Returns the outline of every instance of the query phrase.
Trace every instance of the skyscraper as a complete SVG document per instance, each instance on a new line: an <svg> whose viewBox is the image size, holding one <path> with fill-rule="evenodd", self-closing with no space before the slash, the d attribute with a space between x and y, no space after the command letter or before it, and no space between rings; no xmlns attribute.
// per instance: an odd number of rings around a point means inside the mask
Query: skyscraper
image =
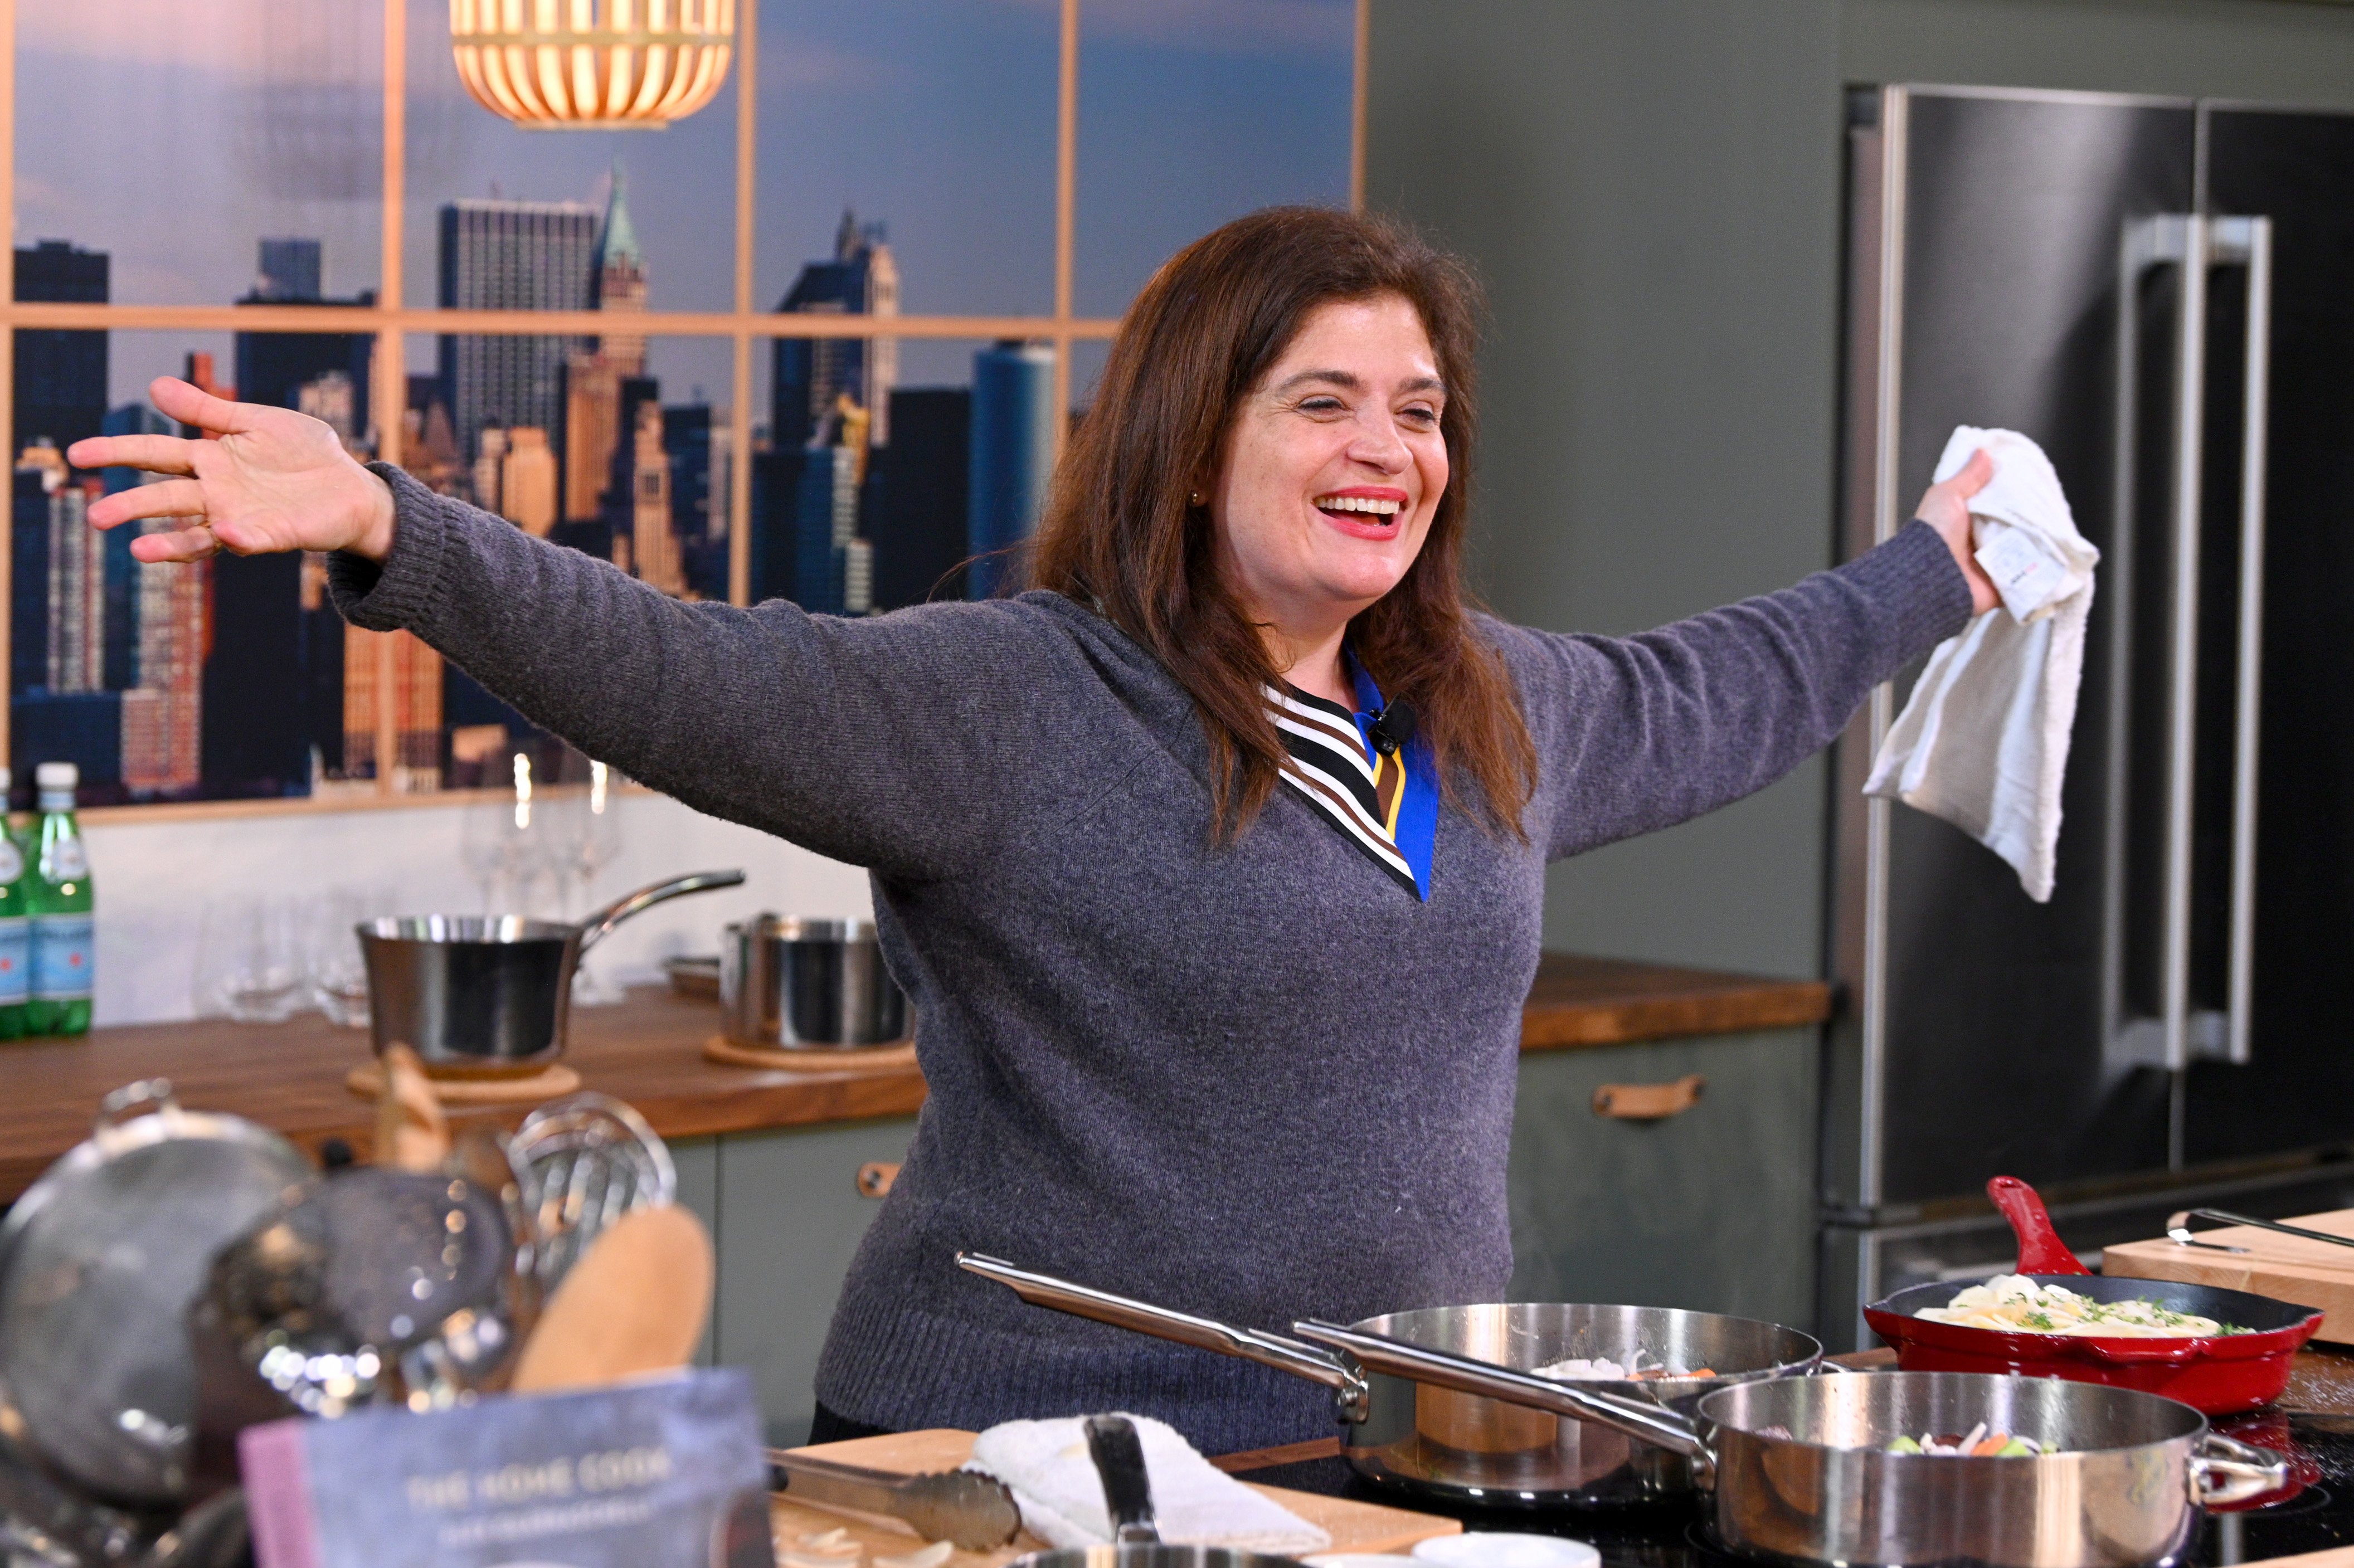
<svg viewBox="0 0 2354 1568"><path fill-rule="evenodd" d="M104 331L19 329L15 334L12 452L21 451L35 440L47 436L61 452L78 440L99 434L107 406L109 339ZM110 298L110 259L108 253L81 250L64 239L43 239L31 249L17 248L15 258L15 298L20 302L105 303Z"/></svg>
<svg viewBox="0 0 2354 1568"><path fill-rule="evenodd" d="M586 204L468 199L443 206L440 217L440 302L443 308L519 311L580 310L592 305L599 215ZM443 335L440 346L440 373L461 462L472 464L480 430L489 426L527 425L548 431L563 429L565 369L568 359L585 346L578 338L555 335Z"/></svg>
<svg viewBox="0 0 2354 1568"><path fill-rule="evenodd" d="M888 394L897 382L897 344L892 339L780 338L773 344L771 441L778 448L808 443L844 394L874 414L873 442L888 443ZM835 253L831 260L807 263L777 308L780 313L898 315L900 277L882 225L859 226L852 211L845 209L835 238Z"/></svg>
<svg viewBox="0 0 2354 1568"><path fill-rule="evenodd" d="M874 451L868 525L875 547L875 608L881 611L924 601L937 595L961 598L965 590L960 566L969 554L969 483L971 392L960 387L900 388L890 395L892 443Z"/></svg>
<svg viewBox="0 0 2354 1568"><path fill-rule="evenodd" d="M259 270L251 298L265 302L299 302L319 301L323 291L323 244L318 238L262 238L259 242Z"/></svg>
<svg viewBox="0 0 2354 1568"><path fill-rule="evenodd" d="M275 407L302 408L302 388L328 376L341 376L349 386L348 445L369 446L371 370L375 340L372 334L239 332L234 335L234 381L243 400ZM235 302L241 306L367 306L375 302L372 290L351 299L327 299L320 293L322 243L315 238L265 239L260 242L260 271L255 289Z"/></svg>
<svg viewBox="0 0 2354 1568"><path fill-rule="evenodd" d="M969 547L974 560L969 574L969 592L973 599L989 597L1015 565L1009 552L1027 538L1035 527L1054 461L1055 414L1053 405L1054 352L1047 344L1005 340L975 354L970 447Z"/></svg>

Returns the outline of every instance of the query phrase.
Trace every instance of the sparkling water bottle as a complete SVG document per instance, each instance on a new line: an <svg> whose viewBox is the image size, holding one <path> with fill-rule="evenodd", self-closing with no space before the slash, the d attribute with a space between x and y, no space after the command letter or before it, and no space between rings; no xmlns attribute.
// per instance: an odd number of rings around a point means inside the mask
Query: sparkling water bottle
<svg viewBox="0 0 2354 1568"><path fill-rule="evenodd" d="M78 768L70 762L43 762L35 769L38 816L27 843L33 864L26 880L31 931L31 985L27 1021L29 1034L83 1034L90 1028L94 980L94 904L88 858L74 813Z"/></svg>
<svg viewBox="0 0 2354 1568"><path fill-rule="evenodd" d="M29 889L26 859L16 832L5 822L5 799L13 783L9 768L0 764L0 1040L22 1038L27 1034L30 980Z"/></svg>

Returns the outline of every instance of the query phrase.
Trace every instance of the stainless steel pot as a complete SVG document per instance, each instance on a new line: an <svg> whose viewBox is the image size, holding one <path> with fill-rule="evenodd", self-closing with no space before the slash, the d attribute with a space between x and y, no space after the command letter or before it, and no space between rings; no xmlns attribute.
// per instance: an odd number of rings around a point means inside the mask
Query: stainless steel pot
<svg viewBox="0 0 2354 1568"><path fill-rule="evenodd" d="M300 1196L313 1171L308 1160L279 1134L234 1116L182 1109L164 1079L134 1082L106 1097L90 1138L59 1159L14 1204L0 1229L0 1425L58 1474L89 1494L126 1505L149 1507L175 1502L186 1493L197 1395L186 1321L216 1252Z"/></svg>
<svg viewBox="0 0 2354 1568"><path fill-rule="evenodd" d="M868 921L795 918L764 914L750 921L726 926L721 946L720 992L726 1037L737 1044L818 1049L873 1046L904 1040L910 1032L909 1006L883 960L875 926Z"/></svg>
<svg viewBox="0 0 2354 1568"><path fill-rule="evenodd" d="M1538 1408L1526 1388L1558 1391L1566 1385L1505 1369L1535 1367L1576 1355L1630 1361L1638 1351L1671 1367L1711 1369L1712 1376L1581 1384L1617 1393L1628 1407L1666 1414L1661 1404L1689 1410L1709 1393L1741 1383L1804 1373L1820 1361L1821 1346L1804 1332L1763 1321L1670 1308L1561 1304L1497 1304L1425 1309L1369 1319L1355 1328L1428 1346L1522 1383L1500 1383L1500 1393L1465 1390L1299 1338L1240 1329L1080 1286L977 1255L959 1254L961 1266L1013 1288L1026 1301L1270 1366L1324 1385L1333 1393L1343 1457L1361 1475L1381 1484L1459 1504L1537 1509L1617 1505L1689 1497L1697 1489L1686 1425L1665 1425L1656 1437L1635 1434L1561 1401Z"/></svg>
<svg viewBox="0 0 2354 1568"><path fill-rule="evenodd" d="M1883 1372L1751 1382L1705 1394L1691 1414L1640 1403L1593 1385L1561 1383L1369 1331L1307 1321L1294 1332L1369 1366L1451 1390L1582 1414L1688 1457L1720 1542L1734 1552L1809 1567L1965 1562L1988 1568L2126 1568L2176 1560L2195 1532L2200 1507L2243 1502L2285 1485L2289 1466L2281 1456L2220 1436L2193 1407L2151 1393L2053 1379L1969 1373ZM1896 1437L1964 1435L1978 1426L2033 1437L2058 1452L2010 1458L1888 1453Z"/></svg>
<svg viewBox="0 0 2354 1568"><path fill-rule="evenodd" d="M582 954L621 922L669 898L743 884L741 870L694 874L636 890L574 926L513 916L380 917L356 927L369 978L372 1038L378 1053L396 1044L408 1044L429 1069L460 1075L528 1074L557 1059L564 1050L572 978Z"/></svg>

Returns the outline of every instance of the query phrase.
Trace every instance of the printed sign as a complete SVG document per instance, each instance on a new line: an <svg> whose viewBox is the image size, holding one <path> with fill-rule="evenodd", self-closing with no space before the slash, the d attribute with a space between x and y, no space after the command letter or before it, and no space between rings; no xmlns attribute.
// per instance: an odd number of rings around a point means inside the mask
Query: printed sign
<svg viewBox="0 0 2354 1568"><path fill-rule="evenodd" d="M739 1369L716 1369L584 1393L485 1398L475 1404L427 1414L374 1408L333 1420L294 1419L250 1428L239 1440L259 1568L772 1568L766 1467L749 1380Z"/></svg>

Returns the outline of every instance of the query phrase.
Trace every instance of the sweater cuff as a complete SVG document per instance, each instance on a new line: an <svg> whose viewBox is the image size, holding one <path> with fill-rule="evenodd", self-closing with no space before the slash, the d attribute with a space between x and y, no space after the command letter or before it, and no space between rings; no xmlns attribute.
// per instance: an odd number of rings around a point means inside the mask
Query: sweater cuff
<svg viewBox="0 0 2354 1568"><path fill-rule="evenodd" d="M1974 617L1969 585L1942 535L1930 523L1915 518L1892 538L1840 568L1878 607L1889 642L1902 648L1905 663L1962 630Z"/></svg>
<svg viewBox="0 0 2354 1568"><path fill-rule="evenodd" d="M367 630L387 631L413 627L425 619L438 599L445 567L455 546L446 501L397 466L378 461L365 465L386 482L393 493L397 517L393 549L381 564L342 551L327 556L328 584L334 605L346 620Z"/></svg>

